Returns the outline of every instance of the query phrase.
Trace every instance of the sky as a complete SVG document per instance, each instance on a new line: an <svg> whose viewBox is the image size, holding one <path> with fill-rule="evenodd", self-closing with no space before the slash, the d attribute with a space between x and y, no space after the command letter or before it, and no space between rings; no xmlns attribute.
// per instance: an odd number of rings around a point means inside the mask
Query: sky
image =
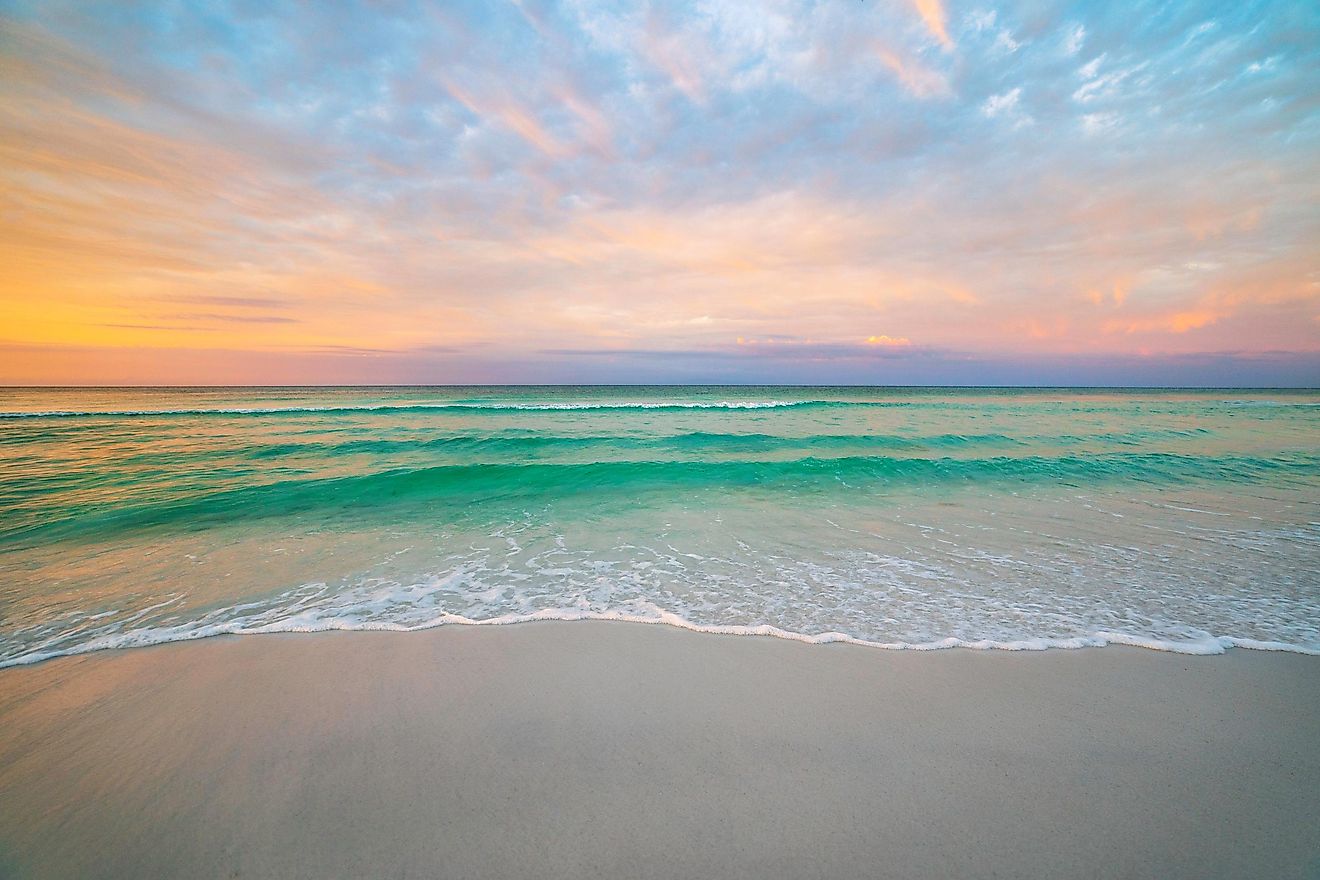
<svg viewBox="0 0 1320 880"><path fill-rule="evenodd" d="M633 3L531 0L432 3L0 2L0 384L269 384L611 382L966 384L1320 385L1320 4L1313 2L980 3L955 0L772 0Z"/></svg>

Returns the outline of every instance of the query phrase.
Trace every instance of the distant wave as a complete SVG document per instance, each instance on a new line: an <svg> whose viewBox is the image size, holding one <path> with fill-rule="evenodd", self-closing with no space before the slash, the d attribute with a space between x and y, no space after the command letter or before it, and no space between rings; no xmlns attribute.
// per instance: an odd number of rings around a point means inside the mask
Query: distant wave
<svg viewBox="0 0 1320 880"><path fill-rule="evenodd" d="M1232 407L1320 407L1320 401L1294 401L1267 399L1235 399L1219 401L1221 405Z"/></svg>
<svg viewBox="0 0 1320 880"><path fill-rule="evenodd" d="M919 452L937 450L973 450L979 448L1022 448L1030 446L1073 446L1090 443L1135 446L1147 443L1206 436L1212 432L1202 428L1186 428L1080 434L1013 436L1001 433L877 434L816 434L790 436L752 432L727 432L701 431L640 437L620 434L559 434L516 432L492 432L480 434L456 434L418 439L354 439L339 441L284 442L227 450L226 454L246 454L259 460L294 455L387 455L412 452L484 453L520 455L535 452L563 452L613 450L733 453L767 453L807 450L886 450Z"/></svg>
<svg viewBox="0 0 1320 880"><path fill-rule="evenodd" d="M752 432L741 433L696 431L642 437L620 434L560 434L513 432L491 432L479 434L457 434L419 439L354 439L335 442L291 442L252 446L246 452L254 458L272 458L303 454L335 456L349 454L387 455L407 452L504 453L520 455L532 452L559 452L612 450L733 453L836 449L860 449L920 450L982 446L1011 447L1025 445L1025 441L1000 434L937 434L925 436L913 435L857 434L786 436Z"/></svg>
<svg viewBox="0 0 1320 880"><path fill-rule="evenodd" d="M690 410L752 411L757 410L857 408L907 408L958 410L992 407L1016 411L1023 403L1010 399L982 402L914 398L903 400L850 400L844 399L676 401L598 401L532 402L465 401L236 407L231 406L140 409L76 410L0 410L0 420L143 418L248 416L270 417L362 413L399 413L460 412L478 414L590 411L680 412ZM1194 405L1211 409L1248 407L1311 408L1320 406L1316 401L1256 400L1207 400ZM1104 403L1079 403L1074 401L1062 405L1068 413L1096 413L1123 410L1121 406ZM1052 405L1048 402L1034 402L1036 411L1046 411Z"/></svg>
<svg viewBox="0 0 1320 880"><path fill-rule="evenodd" d="M621 402L495 403L459 402L272 407L188 408L181 409L0 411L0 419L115 417L123 418L181 416L316 414L359 412L424 412L438 410L505 412L597 410L643 410L674 411L692 409L750 410L771 408L855 406L900 406L902 402L807 400L796 401L769 400L759 401Z"/></svg>
<svg viewBox="0 0 1320 880"><path fill-rule="evenodd" d="M1320 477L1320 454L1296 453L1273 456L1206 456L1165 453L1116 453L1095 455L950 457L899 457L883 455L796 458L785 460L667 460L458 464L394 469L345 476L289 479L137 504L117 503L58 518L23 522L19 507L0 529L0 541L174 525L192 529L208 523L263 516L359 510L418 502L452 501L466 508L488 501L547 500L580 493L608 494L760 487L810 492L820 489L874 491L920 483L1045 483L1083 488L1120 480L1148 485L1174 485L1210 481L1221 485Z"/></svg>

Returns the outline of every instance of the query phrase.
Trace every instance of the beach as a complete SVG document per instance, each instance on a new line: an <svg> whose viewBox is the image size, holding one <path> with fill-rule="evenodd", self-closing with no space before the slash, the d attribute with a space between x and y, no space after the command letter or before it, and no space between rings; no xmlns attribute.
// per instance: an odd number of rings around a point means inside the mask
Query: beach
<svg viewBox="0 0 1320 880"><path fill-rule="evenodd" d="M918 652L696 633L634 623L561 621L490 627L450 626L414 633L352 632L225 637L77 656L0 670L0 875L7 877L997 877L1304 878L1320 871L1320 658L1240 649L1207 658L1125 647L1035 652L950 650Z"/></svg>
<svg viewBox="0 0 1320 880"><path fill-rule="evenodd" d="M0 880L846 878L889 880L1320 880L1320 2L1186 3L716 2L239 3L14 1L0 14Z"/></svg>

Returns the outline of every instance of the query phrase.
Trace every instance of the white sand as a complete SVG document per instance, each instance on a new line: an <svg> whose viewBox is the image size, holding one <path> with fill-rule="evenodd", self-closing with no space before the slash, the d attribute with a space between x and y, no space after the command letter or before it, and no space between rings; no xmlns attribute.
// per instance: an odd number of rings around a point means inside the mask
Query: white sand
<svg viewBox="0 0 1320 880"><path fill-rule="evenodd" d="M912 654L698 634L642 625L587 622L377 633L242 637L101 654L0 671L0 877L896 877L1021 877L1320 878L1320 658L1242 651L1202 658L1120 648L1023 654L959 651Z"/></svg>

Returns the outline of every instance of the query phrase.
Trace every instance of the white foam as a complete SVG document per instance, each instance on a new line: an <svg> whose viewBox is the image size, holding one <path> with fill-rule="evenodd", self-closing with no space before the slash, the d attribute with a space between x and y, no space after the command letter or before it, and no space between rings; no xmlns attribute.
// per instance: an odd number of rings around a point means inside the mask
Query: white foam
<svg viewBox="0 0 1320 880"><path fill-rule="evenodd" d="M866 401L782 400L761 401L712 401L589 402L539 403L468 403L460 402L271 407L156 409L122 410L90 410L0 411L0 419L93 417L139 417L185 415L249 415L410 410L541 411L690 409L724 409L733 410L796 407L825 404L838 405L867 405Z"/></svg>
<svg viewBox="0 0 1320 880"><path fill-rule="evenodd" d="M69 654L230 634L340 630L411 631L446 625L506 625L539 620L610 620L667 625L702 633L766 636L813 644L846 643L891 650L1042 650L1125 645L1186 654L1219 654L1233 647L1320 655L1320 596L1316 592L1314 511L1299 511L1301 493L1263 498L1196 491L1137 494L1124 487L1112 494L963 495L961 507L895 494L878 506L870 496L794 508L784 504L702 504L502 511L497 522L464 523L437 507L435 520L299 536L254 534L249 553L228 547L214 551L226 567L210 577L235 577L216 588L204 570L178 572L166 551L146 578L133 549L105 553L106 576L91 571L89 588L50 599L37 592L0 631L0 667ZM1233 511L1239 519L1215 522L1214 532L1170 518L1170 506ZM208 536L180 541L178 549L192 555L216 543ZM289 547L297 539L296 561L270 549Z"/></svg>
<svg viewBox="0 0 1320 880"><path fill-rule="evenodd" d="M241 619L209 624L151 627L100 637L63 649L35 651L0 661L0 668L28 665L59 657L193 640L223 635L248 635L359 631L416 632L447 626L503 626L542 621L607 621L669 626L703 634L769 637L815 645L842 643L889 651L931 651L955 649L982 651L1023 651L1070 650L1118 645L1186 655L1219 655L1231 648L1320 656L1320 648L1277 642L1208 634L1200 639L1172 640L1121 632L1099 631L1067 638L1027 637L1012 639L947 637L923 642L870 640L835 631L816 633L796 632L768 624L737 625L697 623L648 603L641 603L647 614L614 609L598 611L581 608L551 608L523 614L507 614L489 618L472 618L446 611L422 622L408 624L389 620L354 620L335 617L321 618L313 611L254 626L245 625Z"/></svg>

